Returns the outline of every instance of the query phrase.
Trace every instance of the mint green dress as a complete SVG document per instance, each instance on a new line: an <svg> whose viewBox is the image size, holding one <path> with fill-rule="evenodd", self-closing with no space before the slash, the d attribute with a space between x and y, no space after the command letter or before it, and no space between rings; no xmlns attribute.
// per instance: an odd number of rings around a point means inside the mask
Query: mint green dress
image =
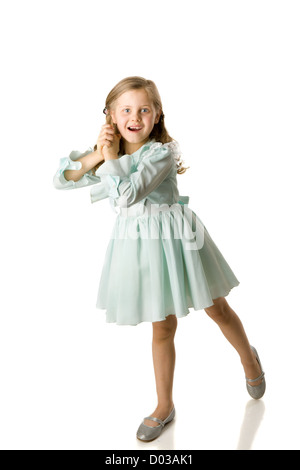
<svg viewBox="0 0 300 470"><path fill-rule="evenodd" d="M72 151L68 157L60 159L59 167L52 181L56 189L73 189L92 185L90 195L92 204L107 198L117 215L106 251L96 301L96 308L106 310L106 321L122 325L136 325L142 322L164 321L168 315L183 317L190 313L189 308L200 310L213 305L213 299L223 296L227 296L232 288L239 285L239 281L212 239L201 220L189 206L189 196L179 196L177 184L177 170L176 163L181 153L177 141L165 144L149 139L147 143L131 155L125 154L114 160L106 160L94 174L91 169L77 182L64 179L64 171L70 169L81 169L81 163L75 161L80 157L94 151L90 147L86 152Z"/></svg>

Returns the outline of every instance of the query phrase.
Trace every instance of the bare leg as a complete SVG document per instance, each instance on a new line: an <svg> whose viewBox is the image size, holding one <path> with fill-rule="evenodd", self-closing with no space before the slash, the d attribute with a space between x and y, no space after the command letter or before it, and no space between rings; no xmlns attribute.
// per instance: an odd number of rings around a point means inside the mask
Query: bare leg
<svg viewBox="0 0 300 470"><path fill-rule="evenodd" d="M240 357L246 376L250 379L256 379L261 373L261 369L252 350L251 350L249 342L242 324L238 316L229 305L224 297L220 297L213 300L214 305L205 309L206 313L216 322L227 339L237 351ZM256 386L262 381L260 380L256 382L250 384Z"/></svg>
<svg viewBox="0 0 300 470"><path fill-rule="evenodd" d="M155 410L150 416L156 417L163 420L168 417L174 405L172 395L174 371L175 367L175 351L174 338L177 326L177 319L175 315L168 315L166 320L152 323L153 327L153 336L152 347L153 361L155 376L158 404ZM159 424L150 420L144 420L144 423L149 426L156 426Z"/></svg>

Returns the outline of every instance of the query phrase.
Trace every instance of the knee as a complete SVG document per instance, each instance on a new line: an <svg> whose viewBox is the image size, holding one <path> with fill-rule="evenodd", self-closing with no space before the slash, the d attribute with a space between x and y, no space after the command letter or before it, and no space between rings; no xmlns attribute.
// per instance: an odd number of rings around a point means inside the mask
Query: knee
<svg viewBox="0 0 300 470"><path fill-rule="evenodd" d="M214 320L217 323L221 325L227 324L229 322L231 315L230 308L225 298L221 297L222 298L215 299L213 300L214 304L214 305L205 309L204 309L208 316Z"/></svg>
<svg viewBox="0 0 300 470"><path fill-rule="evenodd" d="M175 315L169 315L164 321L154 322L153 325L153 340L158 341L168 340L172 340L174 338L177 327L177 319Z"/></svg>

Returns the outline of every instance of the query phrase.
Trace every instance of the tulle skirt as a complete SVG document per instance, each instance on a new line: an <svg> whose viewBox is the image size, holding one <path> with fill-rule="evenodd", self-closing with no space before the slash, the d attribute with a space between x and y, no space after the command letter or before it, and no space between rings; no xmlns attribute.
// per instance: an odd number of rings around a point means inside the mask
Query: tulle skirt
<svg viewBox="0 0 300 470"><path fill-rule="evenodd" d="M121 208L115 222L105 256L97 297L96 307L106 310L106 322L122 325L136 325L142 322L164 321L168 315L183 317L190 313L189 308L200 310L213 305L213 299L227 295L233 287L238 286L239 282L235 275L209 234L205 226L195 212L190 209L187 204L177 203L172 205L142 204L138 203L128 208Z"/></svg>

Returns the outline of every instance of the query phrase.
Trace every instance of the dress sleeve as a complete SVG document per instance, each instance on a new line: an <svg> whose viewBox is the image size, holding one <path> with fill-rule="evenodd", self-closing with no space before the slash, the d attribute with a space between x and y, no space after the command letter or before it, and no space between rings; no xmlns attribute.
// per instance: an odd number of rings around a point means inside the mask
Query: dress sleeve
<svg viewBox="0 0 300 470"><path fill-rule="evenodd" d="M142 161L137 167L136 171L132 172L132 160L131 156L126 154L114 160L108 160L101 165L96 172L97 175L105 178L106 183L109 188L109 195L119 207L128 207L142 200L159 186L166 178L173 168L175 164L170 148L163 147L161 143L156 143L151 149L144 153Z"/></svg>
<svg viewBox="0 0 300 470"><path fill-rule="evenodd" d="M94 151L90 148L83 153L76 150L70 153L69 157L65 157L60 159L59 166L53 178L53 184L56 189L74 189L96 184L101 182L102 179L90 170L83 175L78 181L68 180L64 177L64 170L79 170L82 166L81 162L75 162L79 158L85 156ZM102 195L107 194L106 187L107 187L103 182L102 186ZM100 195L101 189L99 186L98 189L98 195Z"/></svg>

